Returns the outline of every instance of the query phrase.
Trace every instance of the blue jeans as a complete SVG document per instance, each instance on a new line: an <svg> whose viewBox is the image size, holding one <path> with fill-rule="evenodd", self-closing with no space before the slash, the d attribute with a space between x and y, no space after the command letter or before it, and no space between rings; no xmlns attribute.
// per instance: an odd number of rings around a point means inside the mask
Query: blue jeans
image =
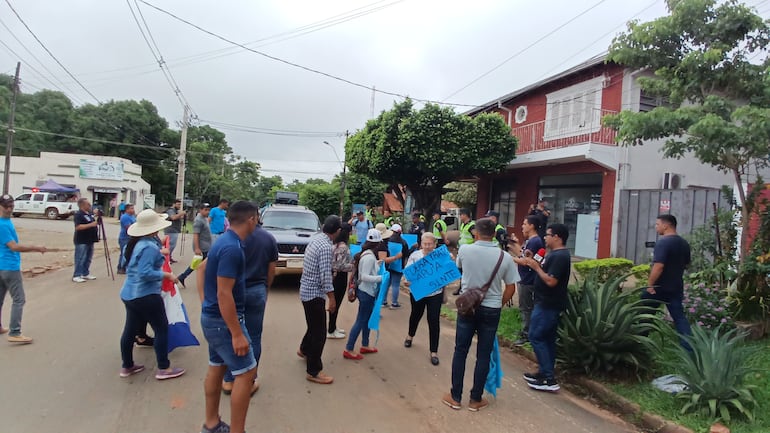
<svg viewBox="0 0 770 433"><path fill-rule="evenodd" d="M73 278L79 276L81 277L90 275L90 267L93 255L94 245L93 243L88 243L86 244L75 244L74 269Z"/></svg>
<svg viewBox="0 0 770 433"><path fill-rule="evenodd" d="M400 283L404 274L392 271L389 271L390 275L390 283L389 287L391 298L391 304L398 304L398 300L400 289ZM386 290L385 296L384 294L383 298L387 303L387 298L388 294Z"/></svg>
<svg viewBox="0 0 770 433"><path fill-rule="evenodd" d="M354 350L359 334L361 334L361 346L369 346L369 342L370 330L368 326L368 323L374 308L375 298L367 293L357 289L356 291L359 302L359 307L356 320L350 331L345 350L350 351Z"/></svg>
<svg viewBox="0 0 770 433"><path fill-rule="evenodd" d="M16 271L2 270L0 273L0 311L2 311L2 307L7 292L9 292L12 300L11 312L9 326L9 336L15 336L21 335L21 324L23 309L25 302L25 294L23 288L21 271L15 270Z"/></svg>
<svg viewBox="0 0 770 433"><path fill-rule="evenodd" d="M244 321L251 343L253 354L258 367L261 355L261 339L263 327L263 322L267 297L267 288L265 284L260 284L255 286L247 287L245 291L245 300ZM229 368L224 377L224 381L229 382L234 382L234 378Z"/></svg>
<svg viewBox="0 0 770 433"><path fill-rule="evenodd" d="M559 319L561 311L557 309L546 308L539 304L535 304L531 316L528 337L537 358L539 367L539 374L548 378L553 378L556 358L556 343L558 332Z"/></svg>
<svg viewBox="0 0 770 433"><path fill-rule="evenodd" d="M641 298L650 309L657 309L661 303L666 303L668 310L673 321L676 330L680 337L680 345L688 351L693 351L690 346L681 336L686 335L691 335L691 328L684 311L683 302L683 292L671 293L660 290L657 291L655 295L649 293L643 289Z"/></svg>
<svg viewBox="0 0 770 433"><path fill-rule="evenodd" d="M123 240L119 239L118 241L120 249L120 253L118 263L118 269L121 270L125 271L126 267L126 261L124 256L126 244L127 246L129 239L125 239Z"/></svg>
<svg viewBox="0 0 770 433"><path fill-rule="evenodd" d="M453 354L451 379L452 383L451 394L454 401L461 401L463 389L463 383L467 358L474 334L478 334L476 357L476 362L474 371L473 386L470 393L470 398L475 401L481 400L490 365L490 358L494 345L501 312L501 308L492 308L481 306L472 317L458 316L456 326L455 349Z"/></svg>
<svg viewBox="0 0 770 433"><path fill-rule="evenodd" d="M201 316L201 328L209 346L209 365L215 367L226 365L233 375L241 375L255 368L256 364L251 346L245 356L239 356L235 354L232 344L232 335L224 320L220 317L211 316L203 314ZM249 338L243 317L239 317L241 328L245 335Z"/></svg>
<svg viewBox="0 0 770 433"><path fill-rule="evenodd" d="M166 233L166 234L169 238L169 257L172 257L173 252L177 244L179 233Z"/></svg>

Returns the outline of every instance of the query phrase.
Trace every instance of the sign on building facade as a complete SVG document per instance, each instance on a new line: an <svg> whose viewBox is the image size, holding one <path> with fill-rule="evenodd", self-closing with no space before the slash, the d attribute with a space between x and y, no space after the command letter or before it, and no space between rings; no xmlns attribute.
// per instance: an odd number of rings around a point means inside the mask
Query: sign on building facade
<svg viewBox="0 0 770 433"><path fill-rule="evenodd" d="M115 161L94 160L80 159L79 173L81 178L92 179L102 179L122 181L124 176L124 167L123 162Z"/></svg>

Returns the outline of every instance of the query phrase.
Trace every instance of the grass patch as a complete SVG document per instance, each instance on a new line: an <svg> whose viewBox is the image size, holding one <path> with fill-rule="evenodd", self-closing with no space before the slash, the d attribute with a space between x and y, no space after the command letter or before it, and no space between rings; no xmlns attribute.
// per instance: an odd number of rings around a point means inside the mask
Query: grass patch
<svg viewBox="0 0 770 433"><path fill-rule="evenodd" d="M687 427L698 433L707 432L713 421L701 415L695 413L683 415L679 412L684 403L671 395L658 390L652 386L649 379L642 382L630 382L604 381L613 391L630 400L639 404L643 410L654 413ZM758 405L754 412L755 418L753 422L741 419L735 419L727 424L732 433L765 433L770 432L770 341L764 340L744 343L755 348L756 352L749 359L749 363L759 371L748 380L756 386L755 395ZM672 373L659 365L653 372L655 377Z"/></svg>
<svg viewBox="0 0 770 433"><path fill-rule="evenodd" d="M457 314L456 310L449 307L450 306L442 305L441 308L441 316L448 319L452 321L456 321L457 319Z"/></svg>
<svg viewBox="0 0 770 433"><path fill-rule="evenodd" d="M522 321L520 312L518 308L503 308L501 314L498 330L498 335L508 340L513 341L517 339L522 329Z"/></svg>

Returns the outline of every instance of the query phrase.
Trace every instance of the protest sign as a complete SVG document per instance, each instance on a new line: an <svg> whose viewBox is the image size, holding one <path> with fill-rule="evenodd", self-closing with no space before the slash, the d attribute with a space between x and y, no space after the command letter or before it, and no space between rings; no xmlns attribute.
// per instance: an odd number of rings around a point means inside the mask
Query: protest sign
<svg viewBox="0 0 770 433"><path fill-rule="evenodd" d="M416 301L419 300L442 287L460 278L461 275L446 246L442 245L431 253L404 269L404 275L410 283L410 290Z"/></svg>

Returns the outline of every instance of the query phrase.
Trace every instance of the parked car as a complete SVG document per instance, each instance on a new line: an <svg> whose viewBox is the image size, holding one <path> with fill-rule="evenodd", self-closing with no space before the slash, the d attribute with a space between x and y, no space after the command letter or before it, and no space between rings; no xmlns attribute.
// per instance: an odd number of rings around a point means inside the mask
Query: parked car
<svg viewBox="0 0 770 433"><path fill-rule="evenodd" d="M279 259L276 265L276 275L291 274L301 274L304 260L305 249L310 240L311 236L321 231L319 218L313 211L304 206L283 204L272 204L262 209L260 215L260 222L263 228L274 236L278 245Z"/></svg>
<svg viewBox="0 0 770 433"><path fill-rule="evenodd" d="M34 192L19 195L15 200L13 216L18 217L24 214L33 214L44 215L50 219L67 219L77 211L77 201L71 201L71 195L63 193Z"/></svg>

